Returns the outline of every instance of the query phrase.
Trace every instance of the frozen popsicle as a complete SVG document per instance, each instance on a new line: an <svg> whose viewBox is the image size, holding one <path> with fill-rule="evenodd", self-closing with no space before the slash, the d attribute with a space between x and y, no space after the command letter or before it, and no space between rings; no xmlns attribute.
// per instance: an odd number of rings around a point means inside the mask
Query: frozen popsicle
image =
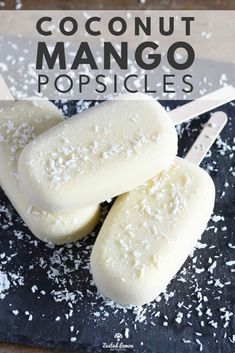
<svg viewBox="0 0 235 353"><path fill-rule="evenodd" d="M226 115L220 112L213 115L185 159L176 157L172 165L166 170L137 188L118 197L110 211L101 229L92 251L91 258L91 270L95 284L104 295L122 305L142 305L155 299L164 289L186 260L194 245L205 229L214 207L215 191L214 184L211 178L204 170L197 166L213 141L226 122Z"/></svg>
<svg viewBox="0 0 235 353"><path fill-rule="evenodd" d="M235 91L233 87L225 87L171 112L170 117L159 103L149 96L139 93L122 95L119 99L103 103L58 125L41 135L31 143L26 146L19 159L19 172L21 188L35 205L45 209L59 211L96 204L133 189L169 166L176 154L177 148L177 137L174 125L214 107L235 98Z"/></svg>
<svg viewBox="0 0 235 353"><path fill-rule="evenodd" d="M174 127L167 113L161 105L151 97L139 93L137 94L126 94L122 100L107 101L82 113L67 120L42 134L24 148L19 160L19 176L22 189L29 197L32 202L39 207L50 210L67 210L82 207L101 202L132 189L145 181L168 166L173 160L177 151L177 135Z"/></svg>
<svg viewBox="0 0 235 353"><path fill-rule="evenodd" d="M4 104L0 113L0 184L13 205L35 236L44 241L49 241L57 244L77 240L91 231L94 227L98 219L99 213L99 206L95 205L80 209L75 208L70 212L60 212L54 213L45 211L34 206L19 189L18 172L18 159L23 147L42 132L63 121L63 119L57 108L51 102L45 101L26 101L14 102L8 105ZM6 96L1 96L1 86L0 89L0 98ZM5 86L4 93L7 91Z"/></svg>

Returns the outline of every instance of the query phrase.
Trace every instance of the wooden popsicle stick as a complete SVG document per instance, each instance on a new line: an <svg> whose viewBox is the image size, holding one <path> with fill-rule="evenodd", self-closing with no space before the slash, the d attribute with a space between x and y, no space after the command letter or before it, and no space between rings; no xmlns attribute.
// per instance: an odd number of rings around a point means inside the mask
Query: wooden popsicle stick
<svg viewBox="0 0 235 353"><path fill-rule="evenodd" d="M6 103L7 103L8 99L9 100L11 101L15 99L14 98L11 93L4 80L0 74L0 101L6 101L4 102L5 103L1 102L1 106Z"/></svg>
<svg viewBox="0 0 235 353"><path fill-rule="evenodd" d="M224 87L204 96L171 111L169 113L173 121L174 125L176 125L186 121L197 116L209 111L215 108L231 101L235 99L235 88L231 86L226 86Z"/></svg>
<svg viewBox="0 0 235 353"><path fill-rule="evenodd" d="M226 114L223 112L219 111L219 112L214 113L206 124L198 137L187 154L185 158L185 159L194 163L197 165L199 165L222 130L227 122L228 118Z"/></svg>

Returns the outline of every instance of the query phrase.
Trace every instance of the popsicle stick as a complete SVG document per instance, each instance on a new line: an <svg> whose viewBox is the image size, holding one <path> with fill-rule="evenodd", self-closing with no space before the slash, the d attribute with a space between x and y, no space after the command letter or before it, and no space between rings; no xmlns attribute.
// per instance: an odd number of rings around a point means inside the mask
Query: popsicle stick
<svg viewBox="0 0 235 353"><path fill-rule="evenodd" d="M180 107L173 110L169 113L175 125L179 124L197 116L209 111L215 108L231 101L235 99L235 88L231 86L226 86L224 87L204 96L197 99Z"/></svg>
<svg viewBox="0 0 235 353"><path fill-rule="evenodd" d="M226 114L223 112L219 111L219 112L214 113L209 120L205 125L202 131L196 140L187 154L185 158L185 159L194 163L197 165L199 165L220 133L227 122L228 119Z"/></svg>
<svg viewBox="0 0 235 353"><path fill-rule="evenodd" d="M6 84L1 75L0 76L0 96L1 106L6 103L8 102L4 102L4 104L2 101L14 100L14 98L11 93L9 89Z"/></svg>

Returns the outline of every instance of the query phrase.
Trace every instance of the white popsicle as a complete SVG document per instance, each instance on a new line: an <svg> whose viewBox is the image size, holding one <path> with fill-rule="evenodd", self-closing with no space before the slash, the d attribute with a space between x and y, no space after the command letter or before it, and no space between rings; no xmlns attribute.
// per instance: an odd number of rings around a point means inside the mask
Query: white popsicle
<svg viewBox="0 0 235 353"><path fill-rule="evenodd" d="M19 173L22 190L26 193L34 204L40 207L51 210L67 210L76 207L82 207L101 202L132 189L141 184L168 166L173 160L177 151L177 136L174 126L164 108L152 98L146 95L138 93L136 94L126 94L122 100L107 101L76 116L60 124L41 135L25 147L19 159Z"/></svg>
<svg viewBox="0 0 235 353"><path fill-rule="evenodd" d="M26 197L19 189L18 174L18 158L24 146L41 133L64 120L63 119L57 108L51 103L46 101L27 101L15 102L8 105L4 104L0 113L0 184L3 189L17 211L23 219L35 236L44 241L49 241L58 244L78 240L93 229L98 220L99 214L99 205L89 207L81 209L76 208L72 211L68 213L63 212L51 213L35 207L28 201ZM6 85L3 92L0 87L0 96L4 99L7 88ZM10 94L8 90L8 100ZM1 93L5 93L2 97Z"/></svg>
<svg viewBox="0 0 235 353"><path fill-rule="evenodd" d="M142 305L153 300L165 289L167 285L186 260L194 245L205 229L214 207L215 191L212 179L204 170L197 166L219 133L226 122L227 116L220 112L214 114L204 129L185 159L177 157L170 167L143 185L117 198L102 227L94 246L91 256L91 271L93 275L94 281L101 293L118 303L124 305Z"/></svg>
<svg viewBox="0 0 235 353"><path fill-rule="evenodd" d="M108 101L97 106L62 123L38 137L23 150L19 162L19 170L20 182L22 189L34 204L45 209L58 211L67 210L99 203L130 190L143 183L170 165L176 155L177 147L177 137L174 125L231 100L235 98L235 91L233 87L225 87L174 110L167 114L161 105L149 96L140 93L123 95L121 100Z"/></svg>

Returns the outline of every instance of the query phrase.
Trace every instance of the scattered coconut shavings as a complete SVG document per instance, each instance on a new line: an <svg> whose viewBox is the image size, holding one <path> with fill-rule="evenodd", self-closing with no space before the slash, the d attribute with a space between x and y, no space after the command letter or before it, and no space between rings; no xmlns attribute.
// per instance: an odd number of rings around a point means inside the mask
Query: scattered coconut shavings
<svg viewBox="0 0 235 353"><path fill-rule="evenodd" d="M10 287L10 282L6 273L0 272L0 299L3 299L5 297L6 293Z"/></svg>
<svg viewBox="0 0 235 353"><path fill-rule="evenodd" d="M28 320L28 321L32 321L33 317L33 316L29 311L25 311L25 315L27 316Z"/></svg>
<svg viewBox="0 0 235 353"><path fill-rule="evenodd" d="M192 341L188 339L183 338L183 340L182 338L183 343L190 344L192 343Z"/></svg>
<svg viewBox="0 0 235 353"><path fill-rule="evenodd" d="M108 146L94 141L89 145L72 145L70 141L61 136L61 140L56 147L46 153L46 162L44 153L41 153L31 162L43 165L46 164L46 169L47 179L53 182L53 186L57 186L70 180L74 174L83 174L87 168L91 168L91 164L95 165L101 160L108 160L116 157L125 155L128 159L134 154L140 154L144 152L144 146L151 143L152 140L158 141L159 136L151 135L144 134L140 129L134 138L128 138L128 136L123 138L123 142L118 144L113 143L112 145ZM107 135L113 134L113 129L110 127L103 133ZM97 138L98 140L102 140L102 137Z"/></svg>
<svg viewBox="0 0 235 353"><path fill-rule="evenodd" d="M196 341L196 342L199 346L199 350L200 352L203 351L203 346L199 339L194 340Z"/></svg>
<svg viewBox="0 0 235 353"><path fill-rule="evenodd" d="M209 272L212 273L214 272L212 271L216 268L217 264L217 261L214 261L210 267L208 269Z"/></svg>
<svg viewBox="0 0 235 353"><path fill-rule="evenodd" d="M213 215L212 217L212 221L216 222L216 223L220 221L224 221L224 217L222 216L217 215Z"/></svg>
<svg viewBox="0 0 235 353"><path fill-rule="evenodd" d="M32 293L36 293L34 292L38 291L38 288L35 284L34 287L33 285L31 289Z"/></svg>
<svg viewBox="0 0 235 353"><path fill-rule="evenodd" d="M4 299L5 297L9 292L10 287L14 287L23 286L24 284L24 280L23 276L19 275L19 273L14 273L8 272L8 273L1 271L0 272L0 299Z"/></svg>
<svg viewBox="0 0 235 353"><path fill-rule="evenodd" d="M235 265L235 261L229 261L225 263L227 264L225 265L230 266L234 266Z"/></svg>
<svg viewBox="0 0 235 353"><path fill-rule="evenodd" d="M235 343L235 333L234 335L232 335L231 339L229 336L229 340L231 343Z"/></svg>
<svg viewBox="0 0 235 353"><path fill-rule="evenodd" d="M129 330L130 332L129 328L125 328L125 330L124 334L125 338L129 338Z"/></svg>
<svg viewBox="0 0 235 353"><path fill-rule="evenodd" d="M178 324L180 324L183 318L183 313L182 312L178 312L176 317L175 320Z"/></svg>
<svg viewBox="0 0 235 353"><path fill-rule="evenodd" d="M230 255L231 251L234 247L232 237L233 229L220 209L221 205L232 192L233 183L232 174L224 172L226 179L217 191L217 201L215 211L201 240L197 242L191 256L176 275L167 288L156 300L148 305L124 308L105 298L97 291L90 274L89 259L97 230L80 242L58 246L42 243L33 237L18 215L13 210L6 197L2 196L0 208L0 224L2 231L2 253L0 253L0 270L6 285L0 284L0 296L4 295L3 300L10 298L12 291L17 292L19 287L28 289L27 296L32 299L40 306L50 298L52 307L62 306L64 311L55 311L53 316L48 317L48 321L54 325L63 325L69 333L69 340L73 343L79 342L80 322L77 315L86 315L92 319L94 327L108 326L112 319L122 329L115 332L122 332L125 338L129 340L130 330L136 336L143 327L150 329L167 329L171 339L172 331L172 325L181 331L183 327L191 331L193 326L194 338L185 334L181 344L196 345L198 350L205 349L206 343L203 339L203 329L207 330L208 338L212 337L216 339L222 335L228 344L233 345L235 340L232 329L233 309L226 293L230 291L231 283L228 277L234 263ZM233 151L234 142L227 139L225 143L212 147L212 155L208 155L203 165L213 177L217 184L221 167L218 157L222 155L221 150L232 161L229 156ZM27 324L35 321L37 311L32 308L23 309L14 305L10 310L17 320L27 320ZM177 127L182 137L186 134L190 140L195 131L191 128L195 121ZM105 218L112 203L103 203L99 227ZM92 102L76 103L75 109L81 111L91 106ZM21 267L17 261L19 254L27 260ZM69 103L59 103L64 111L69 111ZM151 211L146 204L142 210L151 216ZM133 227L128 227L126 231L130 238L133 231ZM35 274L40 273L40 282ZM148 246L148 242L144 242L142 246ZM138 259L138 252L133 255ZM144 346L143 337L140 345Z"/></svg>

